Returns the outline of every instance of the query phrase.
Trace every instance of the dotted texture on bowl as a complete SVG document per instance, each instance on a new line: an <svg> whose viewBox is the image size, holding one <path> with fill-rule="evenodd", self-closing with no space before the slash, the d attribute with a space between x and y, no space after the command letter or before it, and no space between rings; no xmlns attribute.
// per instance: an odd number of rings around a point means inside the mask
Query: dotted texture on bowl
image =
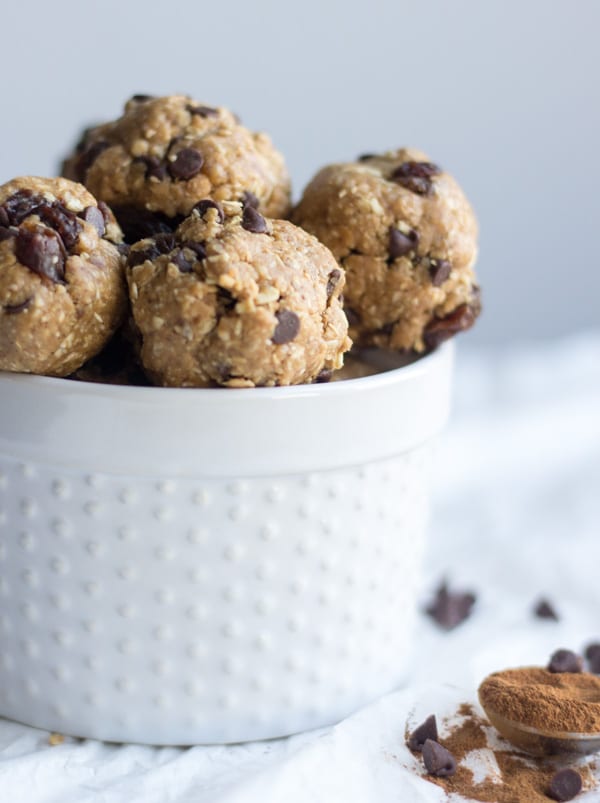
<svg viewBox="0 0 600 803"><path fill-rule="evenodd" d="M75 473L0 457L0 715L59 732L108 740L168 744L235 741L274 737L331 723L399 684L409 649L426 519L426 452L422 448L399 457L361 467L302 475L230 480L156 479Z"/></svg>

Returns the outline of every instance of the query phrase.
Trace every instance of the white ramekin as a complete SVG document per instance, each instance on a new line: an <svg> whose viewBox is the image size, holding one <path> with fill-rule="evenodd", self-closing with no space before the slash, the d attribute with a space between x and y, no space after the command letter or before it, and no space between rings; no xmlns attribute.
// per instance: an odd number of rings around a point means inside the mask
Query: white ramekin
<svg viewBox="0 0 600 803"><path fill-rule="evenodd" d="M228 742L274 737L331 723L399 684L410 647L427 510L427 442L442 428L448 415L453 348L449 343L413 364L367 377L323 385L247 390L194 390L112 386L0 373L0 715L62 733L110 740L162 744Z"/></svg>

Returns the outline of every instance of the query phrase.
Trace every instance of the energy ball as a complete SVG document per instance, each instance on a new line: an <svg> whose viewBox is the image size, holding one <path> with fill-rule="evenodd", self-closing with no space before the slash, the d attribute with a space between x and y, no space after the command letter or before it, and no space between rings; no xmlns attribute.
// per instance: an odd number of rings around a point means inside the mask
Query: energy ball
<svg viewBox="0 0 600 803"><path fill-rule="evenodd" d="M401 149L378 155L365 155L356 162L326 166L310 182L292 216L293 221L314 235L329 248L346 272L345 307L350 324L350 335L359 346L373 346L393 350L422 352L472 325L480 312L479 289L475 282L473 267L477 253L477 223L472 209L456 181L417 150Z"/></svg>
<svg viewBox="0 0 600 803"><path fill-rule="evenodd" d="M206 198L197 204L191 215L172 234L160 234L137 243L131 250L126 271L134 319L142 335L141 359L147 375L160 385L188 387L218 385L235 388L297 384L324 380L343 363L343 354L350 346L340 296L344 286L344 274L329 251L315 238L287 221L265 219L255 208L235 202L217 203Z"/></svg>
<svg viewBox="0 0 600 803"><path fill-rule="evenodd" d="M96 200L83 186L62 178L55 179L22 177L0 186L0 370L61 376L69 375L102 349L121 323L128 305L120 242L123 236L109 208Z"/></svg>
<svg viewBox="0 0 600 803"><path fill-rule="evenodd" d="M83 183L96 197L111 205L129 242L174 229L200 199L211 198L217 201L239 201L260 209L261 213L270 217L284 217L290 210L290 184L283 158L274 148L269 137L263 133L254 133L241 125L237 117L225 108L202 105L188 96L176 95L165 97L135 96L126 103L123 116L115 121L87 129L73 154L63 162L63 175Z"/></svg>

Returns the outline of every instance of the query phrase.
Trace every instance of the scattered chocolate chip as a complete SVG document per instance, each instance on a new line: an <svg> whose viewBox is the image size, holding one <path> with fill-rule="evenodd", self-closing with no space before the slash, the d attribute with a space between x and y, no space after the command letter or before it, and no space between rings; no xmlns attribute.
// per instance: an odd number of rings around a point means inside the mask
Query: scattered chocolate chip
<svg viewBox="0 0 600 803"><path fill-rule="evenodd" d="M430 739L426 739L422 747L422 754L425 767L428 773L436 777L448 777L454 775L456 771L456 761L454 757L448 750L438 743Z"/></svg>
<svg viewBox="0 0 600 803"><path fill-rule="evenodd" d="M424 340L427 347L431 349L460 332L467 330L473 325L481 309L477 303L462 304L446 316L442 318L433 318L427 325L424 332Z"/></svg>
<svg viewBox="0 0 600 803"><path fill-rule="evenodd" d="M185 242L185 247L193 251L196 255L197 259L201 261L201 260L205 259L207 255L206 251L205 244L201 242Z"/></svg>
<svg viewBox="0 0 600 803"><path fill-rule="evenodd" d="M327 383L331 381L333 372L328 369L322 369L316 377L314 381L316 383Z"/></svg>
<svg viewBox="0 0 600 803"><path fill-rule="evenodd" d="M579 673L583 671L583 661L581 657L573 652L565 649L559 649L552 654L547 669L550 673Z"/></svg>
<svg viewBox="0 0 600 803"><path fill-rule="evenodd" d="M392 261L407 254L411 251L416 249L419 241L419 234L411 228L407 234L392 226L389 231L389 242L388 247L389 257Z"/></svg>
<svg viewBox="0 0 600 803"><path fill-rule="evenodd" d="M589 664L589 670L595 674L600 674L600 643L595 642L588 645L585 650L585 657Z"/></svg>
<svg viewBox="0 0 600 803"><path fill-rule="evenodd" d="M254 233L267 233L268 230L265 218L254 208L251 206L244 206L242 218L242 227L248 231Z"/></svg>
<svg viewBox="0 0 600 803"><path fill-rule="evenodd" d="M449 261L441 259L430 259L429 269L429 273L433 286L439 287L449 278L451 271L451 264Z"/></svg>
<svg viewBox="0 0 600 803"><path fill-rule="evenodd" d="M67 250L70 251L76 244L82 229L82 225L75 214L71 212L59 203L55 203L47 206L42 205L36 210L41 221L47 226L55 230L61 238Z"/></svg>
<svg viewBox="0 0 600 803"><path fill-rule="evenodd" d="M329 299L333 293L340 281L342 274L339 269L333 269L329 275L326 290L327 298Z"/></svg>
<svg viewBox="0 0 600 803"><path fill-rule="evenodd" d="M432 177L441 173L440 168L434 164L427 162L406 161L393 171L389 179L417 194L424 195L429 195L432 190Z"/></svg>
<svg viewBox="0 0 600 803"><path fill-rule="evenodd" d="M170 218L159 212L153 212L143 209L130 206L113 207L113 211L124 234L127 243L132 244L160 233L172 232L184 218L180 216Z"/></svg>
<svg viewBox="0 0 600 803"><path fill-rule="evenodd" d="M187 111L193 116L197 115L205 118L218 116L219 112L216 108L200 105L187 105Z"/></svg>
<svg viewBox="0 0 600 803"><path fill-rule="evenodd" d="M271 338L272 342L277 345L284 344L293 341L296 337L300 329L300 320L297 314L293 311L284 309L275 313L278 322Z"/></svg>
<svg viewBox="0 0 600 803"><path fill-rule="evenodd" d="M542 619L558 621L559 617L552 605L545 599L540 599L533 610L536 617Z"/></svg>
<svg viewBox="0 0 600 803"><path fill-rule="evenodd" d="M193 261L187 258L181 249L172 259L172 261L177 267L181 273L189 273L193 271Z"/></svg>
<svg viewBox="0 0 600 803"><path fill-rule="evenodd" d="M39 275L49 279L55 283L64 283L65 252L63 243L57 233L50 229L42 226L37 226L33 228L22 228L16 238L15 253L17 258L20 263Z"/></svg>
<svg viewBox="0 0 600 803"><path fill-rule="evenodd" d="M349 307L345 307L344 309L348 322L350 326L358 326L361 322L361 316L356 311Z"/></svg>
<svg viewBox="0 0 600 803"><path fill-rule="evenodd" d="M449 590L446 583L444 581L436 591L436 595L433 601L426 609L426 613L441 627L446 630L454 629L469 617L476 600L475 594L468 592L454 592Z"/></svg>
<svg viewBox="0 0 600 803"><path fill-rule="evenodd" d="M173 232L159 233L154 238L156 247L160 254L167 254L174 250L176 246L176 239Z"/></svg>
<svg viewBox="0 0 600 803"><path fill-rule="evenodd" d="M148 260L153 260L160 256L160 252L154 243L152 243L141 249L133 249L129 252L127 264L130 268L141 264Z"/></svg>
<svg viewBox="0 0 600 803"><path fill-rule="evenodd" d="M223 223L225 218L222 206L217 202L211 199L204 199L195 204L192 210L196 210L201 218L202 218L208 209L212 208L217 210L217 214L219 223Z"/></svg>
<svg viewBox="0 0 600 803"><path fill-rule="evenodd" d="M260 202L256 195L250 191L245 190L240 199L241 202L244 207L248 206L258 210Z"/></svg>
<svg viewBox="0 0 600 803"><path fill-rule="evenodd" d="M179 151L173 161L169 161L168 166L168 171L172 178L178 180L189 180L199 173L204 163L204 159L201 153L194 148L186 147Z"/></svg>
<svg viewBox="0 0 600 803"><path fill-rule="evenodd" d="M407 744L410 750L416 752L421 752L425 742L429 740L434 742L438 742L438 734L437 723L435 715L430 715L427 719L412 732L407 740Z"/></svg>
<svg viewBox="0 0 600 803"><path fill-rule="evenodd" d="M39 209L45 206L49 206L48 200L42 196L30 190L19 190L9 197L4 203L3 208L4 212L3 219L7 218L7 225L17 226L32 214L37 214Z"/></svg>
<svg viewBox="0 0 600 803"><path fill-rule="evenodd" d="M22 302L18 304L4 306L4 312L7 314L17 314L22 312L29 308L33 300L33 296L30 296Z"/></svg>
<svg viewBox="0 0 600 803"><path fill-rule="evenodd" d="M367 161L373 158L377 158L377 155L373 153L363 153L357 157L357 161L362 162Z"/></svg>
<svg viewBox="0 0 600 803"><path fill-rule="evenodd" d="M146 179L155 178L160 181L165 180L168 176L168 172L166 164L162 160L155 156L141 156L136 158L132 161L144 164L145 170L145 175Z"/></svg>
<svg viewBox="0 0 600 803"><path fill-rule="evenodd" d="M136 102L145 102L154 99L156 96L145 94L134 94L130 99L131 101Z"/></svg>
<svg viewBox="0 0 600 803"><path fill-rule="evenodd" d="M105 220L104 216L99 208L95 206L87 206L79 216L85 221L93 226L96 230L99 237L103 237L105 232Z"/></svg>
<svg viewBox="0 0 600 803"><path fill-rule="evenodd" d="M219 286L217 289L217 299L223 306L226 311L232 310L235 306L237 302L236 298L226 289Z"/></svg>
<svg viewBox="0 0 600 803"><path fill-rule="evenodd" d="M558 771L551 779L548 791L549 797L556 801L570 801L582 791L582 778L578 772L570 768L566 768Z"/></svg>
<svg viewBox="0 0 600 803"><path fill-rule="evenodd" d="M0 242L4 241L16 236L18 229L14 227L6 227L0 224Z"/></svg>
<svg viewBox="0 0 600 803"><path fill-rule="evenodd" d="M100 155L102 153L111 146L109 142L100 140L93 143L84 149L79 157L75 166L75 173L81 180L85 179L87 173L96 160Z"/></svg>

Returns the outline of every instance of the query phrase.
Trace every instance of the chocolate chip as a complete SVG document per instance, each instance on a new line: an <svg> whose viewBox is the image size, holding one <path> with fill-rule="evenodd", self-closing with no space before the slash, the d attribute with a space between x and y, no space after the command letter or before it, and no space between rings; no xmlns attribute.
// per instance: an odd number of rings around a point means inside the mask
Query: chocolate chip
<svg viewBox="0 0 600 803"><path fill-rule="evenodd" d="M248 206L258 210L260 202L256 195L250 191L245 190L240 199L241 202L244 207Z"/></svg>
<svg viewBox="0 0 600 803"><path fill-rule="evenodd" d="M98 207L103 217L106 227L112 222L112 214L110 209L106 203L102 201L98 201Z"/></svg>
<svg viewBox="0 0 600 803"><path fill-rule="evenodd" d="M10 225L17 226L32 214L37 214L39 209L50 205L47 199L40 195L30 190L20 190L11 195L3 204L4 214L3 219L7 218Z"/></svg>
<svg viewBox="0 0 600 803"><path fill-rule="evenodd" d="M429 273L433 286L439 287L449 278L451 271L451 264L449 261L441 259L431 259L429 266Z"/></svg>
<svg viewBox="0 0 600 803"><path fill-rule="evenodd" d="M232 294L231 292L226 289L219 286L217 289L217 299L222 305L226 311L232 310L235 306L237 302L236 298Z"/></svg>
<svg viewBox="0 0 600 803"><path fill-rule="evenodd" d="M585 656L589 664L589 671L595 674L600 674L600 643L590 643L585 650Z"/></svg>
<svg viewBox="0 0 600 803"><path fill-rule="evenodd" d="M367 161L373 158L377 158L377 155L373 153L363 153L357 157L357 161L362 162Z"/></svg>
<svg viewBox="0 0 600 803"><path fill-rule="evenodd" d="M427 162L407 161L402 164L393 171L389 179L417 194L424 195L429 195L432 191L432 177L441 173L440 168L434 164Z"/></svg>
<svg viewBox="0 0 600 803"><path fill-rule="evenodd" d="M14 227L6 227L2 225L0 227L0 242L10 239L18 234L18 229Z"/></svg>
<svg viewBox="0 0 600 803"><path fill-rule="evenodd" d="M193 251L196 255L197 259L201 261L206 258L207 253L206 252L205 244L201 242L185 242L185 247Z"/></svg>
<svg viewBox="0 0 600 803"><path fill-rule="evenodd" d="M130 247L131 246L126 243L116 243L115 245L119 254L123 256L128 257L130 252Z"/></svg>
<svg viewBox="0 0 600 803"><path fill-rule="evenodd" d="M392 261L407 254L411 251L416 249L419 241L419 234L411 228L408 233L404 233L395 227L391 227L389 231L389 240L388 247L389 257Z"/></svg>
<svg viewBox="0 0 600 803"><path fill-rule="evenodd" d="M75 172L80 179L80 180L84 180L88 171L100 155L102 153L111 146L109 142L101 140L98 140L84 149L78 159L75 168Z"/></svg>
<svg viewBox="0 0 600 803"><path fill-rule="evenodd" d="M582 778L578 772L570 768L566 768L558 771L551 779L548 791L549 797L556 801L570 801L582 791Z"/></svg>
<svg viewBox="0 0 600 803"><path fill-rule="evenodd" d="M243 210L242 221L242 227L248 231L254 233L267 233L268 231L267 225L264 217L251 206L245 206Z"/></svg>
<svg viewBox="0 0 600 803"><path fill-rule="evenodd" d="M449 314L442 318L433 318L427 325L424 332L424 340L427 347L431 349L457 334L470 328L476 320L480 307L475 303L469 304L462 304Z"/></svg>
<svg viewBox="0 0 600 803"><path fill-rule="evenodd" d="M430 715L427 719L412 732L407 740L407 744L410 750L416 752L421 752L426 741L429 740L434 742L438 742L438 734L437 723L435 715Z"/></svg>
<svg viewBox="0 0 600 803"><path fill-rule="evenodd" d="M83 211L80 216L85 221L93 226L96 230L99 237L103 237L105 232L105 220L104 216L99 208L95 206L88 206Z"/></svg>
<svg viewBox="0 0 600 803"><path fill-rule="evenodd" d="M217 202L211 199L203 199L196 204L192 209L197 211L200 217L203 218L207 210L212 208L216 210L219 223L223 223L225 218L222 206Z"/></svg>
<svg viewBox="0 0 600 803"><path fill-rule="evenodd" d="M581 657L573 652L565 649L559 649L552 654L547 669L550 673L579 673L583 671L583 661Z"/></svg>
<svg viewBox="0 0 600 803"><path fill-rule="evenodd" d="M132 244L160 233L172 232L182 220L181 216L170 218L159 212L151 212L147 210L130 206L113 207L113 211L124 234L126 242Z"/></svg>
<svg viewBox="0 0 600 803"><path fill-rule="evenodd" d="M132 249L129 253L127 264L130 268L141 264L148 260L152 261L153 260L160 256L160 252L154 243L151 243L143 248L137 249Z"/></svg>
<svg viewBox="0 0 600 803"><path fill-rule="evenodd" d="M67 250L70 251L76 244L82 229L82 225L75 215L59 203L55 203L47 206L42 205L37 210L40 220L49 227L55 230L61 238Z"/></svg>
<svg viewBox="0 0 600 803"><path fill-rule="evenodd" d="M181 273L189 273L193 271L193 261L189 260L185 255L181 249L172 259L172 261L177 267Z"/></svg>
<svg viewBox="0 0 600 803"><path fill-rule="evenodd" d="M204 162L202 154L194 148L187 147L179 151L173 161L169 161L168 166L168 170L172 178L178 180L189 180L195 176L200 172Z"/></svg>
<svg viewBox="0 0 600 803"><path fill-rule="evenodd" d="M155 156L141 156L136 158L132 161L144 164L145 170L145 175L146 179L151 178L155 178L160 181L165 180L168 175L167 167L162 160Z"/></svg>
<svg viewBox="0 0 600 803"><path fill-rule="evenodd" d="M422 750L423 759L425 767L428 773L436 777L448 777L454 775L456 771L456 761L454 757L448 750L438 743L430 739L426 739L423 745Z"/></svg>
<svg viewBox="0 0 600 803"><path fill-rule="evenodd" d="M558 621L559 617L552 605L545 599L539 600L534 609L534 613L536 617L542 619Z"/></svg>
<svg viewBox="0 0 600 803"><path fill-rule="evenodd" d="M328 369L322 369L316 377L314 381L316 383L327 383L331 381L333 372Z"/></svg>
<svg viewBox="0 0 600 803"><path fill-rule="evenodd" d="M145 94L134 94L130 99L131 101L136 102L145 102L151 100L153 100L156 96Z"/></svg>
<svg viewBox="0 0 600 803"><path fill-rule="evenodd" d="M299 333L300 327L300 320L297 314L293 311L284 309L275 313L278 322L271 338L272 342L277 345L284 344L293 341Z"/></svg>
<svg viewBox="0 0 600 803"><path fill-rule="evenodd" d="M0 227L5 228L9 227L10 223L9 217L7 211L4 206L0 206Z"/></svg>
<svg viewBox="0 0 600 803"><path fill-rule="evenodd" d="M63 243L59 236L52 230L42 226L36 226L34 229L22 228L16 238L15 253L17 258L20 263L39 275L49 279L55 283L64 283L65 253Z"/></svg>
<svg viewBox="0 0 600 803"><path fill-rule="evenodd" d="M22 312L29 308L33 300L33 296L30 296L22 302L17 304L4 306L4 312L7 314L17 314Z"/></svg>
<svg viewBox="0 0 600 803"><path fill-rule="evenodd" d="M200 116L204 118L218 116L219 112L218 109L206 106L200 105L187 105L187 111L193 116Z"/></svg>
<svg viewBox="0 0 600 803"><path fill-rule="evenodd" d="M176 246L176 239L173 232L167 232L165 233L161 233L155 236L155 244L160 254L169 254Z"/></svg>
<svg viewBox="0 0 600 803"><path fill-rule="evenodd" d="M326 290L327 298L329 299L338 285L342 276L340 269L335 269L330 272L328 279Z"/></svg>
<svg viewBox="0 0 600 803"><path fill-rule="evenodd" d="M441 627L446 630L454 629L469 617L476 600L475 595L470 592L454 592L449 590L445 582L438 587L434 600L426 609L426 613Z"/></svg>

